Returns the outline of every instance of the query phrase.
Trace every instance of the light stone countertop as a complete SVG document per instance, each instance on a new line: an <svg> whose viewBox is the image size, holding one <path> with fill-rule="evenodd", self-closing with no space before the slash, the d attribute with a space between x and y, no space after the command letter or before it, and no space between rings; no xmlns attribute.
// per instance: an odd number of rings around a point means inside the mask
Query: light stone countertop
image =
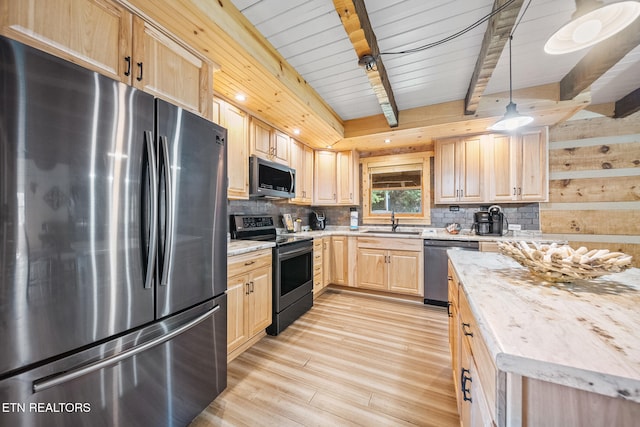
<svg viewBox="0 0 640 427"><path fill-rule="evenodd" d="M448 251L448 255L460 280L474 317L499 370L640 403L640 269L635 268L589 281L577 281L571 284L554 284L537 278L510 258L500 254L459 251Z"/></svg>
<svg viewBox="0 0 640 427"><path fill-rule="evenodd" d="M275 243L273 242L256 241L246 240L229 240L227 248L227 256L233 256L269 248L275 247Z"/></svg>

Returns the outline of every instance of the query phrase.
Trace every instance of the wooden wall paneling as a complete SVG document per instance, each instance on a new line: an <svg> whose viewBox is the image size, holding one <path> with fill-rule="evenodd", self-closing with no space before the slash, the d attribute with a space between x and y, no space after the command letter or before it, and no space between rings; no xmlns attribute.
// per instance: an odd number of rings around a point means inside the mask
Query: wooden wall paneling
<svg viewBox="0 0 640 427"><path fill-rule="evenodd" d="M640 213L636 210L540 210L540 221L542 229L546 233L587 234L628 235L640 235Z"/></svg>
<svg viewBox="0 0 640 427"><path fill-rule="evenodd" d="M640 200L640 186L637 178L635 181L626 176L621 177L610 177L605 180L595 178L549 180L549 202L556 203L581 202L623 202L636 201Z"/></svg>
<svg viewBox="0 0 640 427"><path fill-rule="evenodd" d="M550 169L554 171L580 171L587 170L608 169L629 168L640 167L640 135L637 135L637 142L623 143L605 143L596 145L550 150L549 163Z"/></svg>

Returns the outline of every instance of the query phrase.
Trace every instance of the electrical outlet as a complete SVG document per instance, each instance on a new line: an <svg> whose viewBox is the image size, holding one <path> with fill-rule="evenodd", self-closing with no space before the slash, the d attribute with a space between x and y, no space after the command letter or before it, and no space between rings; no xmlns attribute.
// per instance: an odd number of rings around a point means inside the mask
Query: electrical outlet
<svg viewBox="0 0 640 427"><path fill-rule="evenodd" d="M521 231L522 227L520 224L509 224L508 226L508 230L511 231Z"/></svg>

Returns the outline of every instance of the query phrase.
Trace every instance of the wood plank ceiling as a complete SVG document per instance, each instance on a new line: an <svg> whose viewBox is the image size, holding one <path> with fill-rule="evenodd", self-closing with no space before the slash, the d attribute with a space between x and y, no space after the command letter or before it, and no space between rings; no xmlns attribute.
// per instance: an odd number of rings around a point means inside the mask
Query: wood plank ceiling
<svg viewBox="0 0 640 427"><path fill-rule="evenodd" d="M574 0L431 0L363 0L390 84L389 90L395 98L399 111L399 126L393 129L381 111L380 102L363 68L357 65L360 54L351 42L341 22L337 6L358 1L324 0L283 2L279 0L231 0L241 12L336 113L343 120L345 139L335 144L335 148L372 149L388 137L400 146L427 143L436 137L479 132L501 117L508 101L509 73L505 44L517 18L519 22L513 41L513 76L514 98L520 111L535 115L534 125L550 125L565 120L589 104L607 104L593 109L613 112L613 104L627 95L625 111L634 111L627 105L638 98L630 95L640 86L638 35L637 24L613 43L616 49L595 47L568 55L552 56L543 53L542 46L551 33L568 21L575 8ZM446 43L409 54L392 54L442 40L484 17L503 4L508 6L501 14ZM599 60L605 53L609 55L606 61ZM569 85L575 86L573 90L564 89Z"/></svg>

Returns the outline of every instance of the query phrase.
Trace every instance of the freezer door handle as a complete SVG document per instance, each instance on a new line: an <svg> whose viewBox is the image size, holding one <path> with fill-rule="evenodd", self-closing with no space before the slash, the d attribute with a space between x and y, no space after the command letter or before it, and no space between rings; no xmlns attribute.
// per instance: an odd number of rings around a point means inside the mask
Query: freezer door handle
<svg viewBox="0 0 640 427"><path fill-rule="evenodd" d="M37 393L62 384L80 377L109 367L166 342L196 326L220 310L221 306L217 305L210 310L178 328L166 334L138 346L132 348L110 357L65 371L64 373L37 380L33 382L33 392Z"/></svg>
<svg viewBox="0 0 640 427"><path fill-rule="evenodd" d="M148 156L148 166L151 186L150 190L151 202L150 200L151 209L150 214L149 245L147 257L147 267L144 288L151 288L154 275L155 263L156 258L155 253L155 249L157 244L158 230L158 216L157 209L158 187L158 181L156 165L156 157L154 145L153 136L150 131L145 131L145 137Z"/></svg>
<svg viewBox="0 0 640 427"><path fill-rule="evenodd" d="M174 232L173 228L174 224L174 216L173 183L168 140L166 136L160 136L163 159L163 163L165 170L165 185L166 203L165 210L166 214L164 254L164 259L160 286L167 286L170 272L169 270L172 263L172 249L173 243L172 241Z"/></svg>

